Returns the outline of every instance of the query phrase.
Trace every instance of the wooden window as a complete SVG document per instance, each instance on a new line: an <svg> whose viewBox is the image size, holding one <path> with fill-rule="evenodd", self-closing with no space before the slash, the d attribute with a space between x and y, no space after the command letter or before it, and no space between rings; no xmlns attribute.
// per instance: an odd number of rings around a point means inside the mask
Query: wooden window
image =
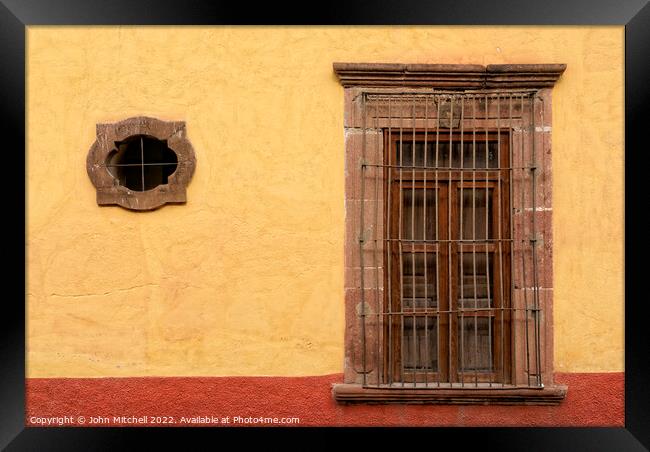
<svg viewBox="0 0 650 452"><path fill-rule="evenodd" d="M391 260L384 285L390 289L386 302L391 303L392 322L385 322L383 337L391 337L392 343L384 342L384 381L413 382L511 382L509 310L510 270L509 134L454 134L444 133L424 135L421 131L416 133L386 133L384 139L389 145L386 191L385 199L390 199L391 203L385 214L389 233L385 259Z"/></svg>
<svg viewBox="0 0 650 452"><path fill-rule="evenodd" d="M552 200L550 195L551 89L564 70L564 65L424 65L339 63L334 68L345 90L346 180L345 294L346 320L344 383L333 386L333 395L338 402L557 404L564 398L567 388L553 383L551 230Z"/></svg>

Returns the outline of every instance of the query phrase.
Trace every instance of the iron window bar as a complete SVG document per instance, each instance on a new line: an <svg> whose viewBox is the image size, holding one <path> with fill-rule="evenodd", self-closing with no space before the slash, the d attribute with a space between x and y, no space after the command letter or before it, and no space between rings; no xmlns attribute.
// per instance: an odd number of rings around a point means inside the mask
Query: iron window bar
<svg viewBox="0 0 650 452"><path fill-rule="evenodd" d="M540 131L535 125L535 112L539 109L543 120L543 100L536 90L466 90L462 92L445 90L386 92L368 90L360 93L363 128L360 189L361 195L359 242L361 303L360 320L363 386L413 388L447 387L482 388L542 387L541 339L536 216L536 188L539 166L536 160L535 137ZM418 348L418 321L423 317L425 365L418 363L418 354L411 353L412 369L405 368L405 323L409 316L413 351ZM485 318L477 313L487 313L488 366L478 366L478 319ZM472 253L472 287L474 307L450 309L466 301L463 256ZM367 226L364 210L367 173L374 168L374 196L371 225ZM473 320L474 369L465 365L465 319ZM440 180L445 180L447 195L447 239L440 237L440 185ZM439 256L446 246L447 310L440 307L441 274ZM465 190L471 190L472 238L463 238ZM522 328L525 341L525 382L518 381L517 340ZM484 252L486 297L477 297L477 256ZM452 173L460 174L459 220L452 218ZM484 200L484 238L477 240L477 191ZM373 287L366 287L364 250L371 244ZM416 190L422 190L422 219L421 238L416 239ZM435 304L430 290L428 253L435 254ZM448 141L448 165L440 165L440 134ZM435 316L435 373L429 334L429 322ZM458 340L458 330L452 332L452 325L460 321L460 349L452 363L452 343ZM424 136L421 166L416 163L416 137L419 133ZM435 225L432 238L428 238L427 207L434 209ZM485 167L477 167L477 142L484 140ZM447 349L441 350L441 314L446 314ZM375 162L368 161L368 130L374 133ZM404 196L410 189L410 231L406 230ZM465 139L471 136L472 167L465 166ZM452 294L454 288L452 261L458 265L460 296ZM366 292L373 289L375 316L366 312ZM406 310L404 288L407 277L410 281L411 308ZM497 166L490 166L490 143L496 139ZM529 234L519 239L514 238L524 233L526 211L532 211ZM526 251L531 253L532 284L527 284ZM405 164L405 135L411 142L411 164ZM454 147L459 139L460 166L452 166ZM424 297L416 296L417 280L424 276ZM416 275L416 254L423 254L422 275ZM493 323L500 312L499 338L492 336ZM520 208L515 208L514 187L517 182L520 189ZM393 299L393 278L399 284L398 307ZM416 187L416 169L424 173L425 184ZM525 139L530 139L530 161L524 161ZM404 275L406 253L410 253L410 275ZM458 239L453 239L452 222L457 222L460 229ZM374 357L368 367L368 343L375 348ZM441 375L441 358L448 359L446 376ZM464 250L463 244L484 245L481 249ZM505 206L508 228L502 222L505 196L509 205ZM448 118L440 118L444 104L449 104ZM428 206L427 190L433 191L433 206ZM508 275L504 277L504 256L509 260ZM495 230L490 230L496 208L498 212ZM494 305L496 294L494 285L498 286L500 306ZM513 115L513 104L519 101L519 116ZM394 232L392 215L398 216L396 238ZM497 338L501 345L497 357L493 357ZM523 297L523 307L517 307L517 293ZM395 349L399 347L399 366L395 366ZM380 190L385 193L386 203L380 206ZM503 154L502 139L507 140L507 157ZM498 261L498 280L492 281L497 264L491 261ZM525 200L528 195L532 200L532 208L526 207ZM423 118L416 115L417 107L425 110ZM379 268L384 270L384 284L380 283ZM473 373L473 385L465 377L465 373ZM531 102L526 118L524 100ZM515 135L519 136L519 149L514 149ZM380 259L379 243L383 245L383 264ZM428 172L433 172L433 187L429 183ZM521 255L521 264L516 268L516 254ZM526 128L514 120L528 120ZM523 328L518 317L516 313L523 313ZM435 122L429 114L431 106L435 113ZM454 125L454 114L459 114L458 125ZM497 111L491 117L490 102ZM399 184L399 190L395 196L393 184ZM496 127L486 125L491 120L496 120ZM435 145L435 158L428 150ZM415 244L422 244L422 250L415 251ZM488 303L486 308L478 306L479 301ZM454 102L460 103L459 111L454 109ZM383 238L376 236L383 226ZM418 381L418 373L423 373L423 381ZM508 159L508 164L502 165L502 157ZM519 243L523 246L517 251L514 243ZM399 318L399 326L394 325L394 318ZM506 290L504 279L511 281ZM399 164L392 163L397 157L399 152ZM452 367L459 376L452 377ZM410 371L413 381L406 380ZM495 192L497 200L490 205ZM393 252L399 255L393 263ZM396 107L400 115L392 115ZM410 108L411 116L403 114ZM533 295L529 306L529 291Z"/></svg>

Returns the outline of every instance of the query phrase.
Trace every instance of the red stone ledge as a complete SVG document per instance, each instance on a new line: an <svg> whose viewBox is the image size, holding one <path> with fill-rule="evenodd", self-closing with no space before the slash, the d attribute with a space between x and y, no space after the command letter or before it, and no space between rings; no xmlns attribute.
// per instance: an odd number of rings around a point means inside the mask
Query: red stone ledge
<svg viewBox="0 0 650 452"><path fill-rule="evenodd" d="M409 64L387 63L348 63L334 62L333 68L341 84L345 87L402 87L407 86L456 89L489 88L529 88L533 89L551 87L555 84L566 68L566 64L511 64L489 65L441 64Z"/></svg>
<svg viewBox="0 0 650 452"><path fill-rule="evenodd" d="M556 386L537 389L525 388L474 388L470 387L462 389L432 388L427 389L411 388L379 388L365 387L355 384L339 384L333 386L333 396L337 402L346 403L422 403L426 404L485 405L489 404L508 405L556 405L562 402L567 392L567 386Z"/></svg>
<svg viewBox="0 0 650 452"><path fill-rule="evenodd" d="M290 426L577 426L624 427L624 373L555 373L554 380L559 385L566 385L569 389L563 402L555 406L540 406L385 404L379 405L361 404L341 405L332 398L332 386L343 380L343 374L297 377L140 377L114 378L30 378L26 380L26 426L39 426L29 418L60 417L67 416L73 421L66 425L96 427L88 422L91 416L118 417L147 417L147 422L139 424L112 422L101 426L171 426L167 424L150 422L153 416L191 417L226 416L257 417L298 417L301 423ZM207 422L202 424L173 424L173 426L218 426ZM85 423L78 423L78 416L84 416Z"/></svg>

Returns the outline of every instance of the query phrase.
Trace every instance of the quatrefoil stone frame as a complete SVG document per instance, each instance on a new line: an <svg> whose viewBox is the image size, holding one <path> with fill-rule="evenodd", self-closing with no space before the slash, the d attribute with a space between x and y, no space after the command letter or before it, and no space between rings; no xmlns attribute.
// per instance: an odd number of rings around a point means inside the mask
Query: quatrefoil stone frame
<svg viewBox="0 0 650 452"><path fill-rule="evenodd" d="M99 123L96 127L96 140L91 147L88 153L86 166L89 177L96 190L97 205L117 205L131 210L144 211L156 209L168 203L186 203L186 188L194 173L196 161L194 150L186 135L186 125L184 121L165 121L150 117L140 116L113 123ZM167 141L167 146L177 155L178 161L176 172L169 176L167 184L160 185L150 190L140 192L131 190L119 184L118 180L110 173L106 165L107 157L115 148L115 143L136 135L144 135Z"/></svg>

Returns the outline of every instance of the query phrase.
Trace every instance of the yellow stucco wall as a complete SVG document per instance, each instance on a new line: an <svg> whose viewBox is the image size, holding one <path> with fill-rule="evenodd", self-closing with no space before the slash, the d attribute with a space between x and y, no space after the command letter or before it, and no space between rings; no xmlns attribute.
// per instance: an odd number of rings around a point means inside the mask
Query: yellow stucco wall
<svg viewBox="0 0 650 452"><path fill-rule="evenodd" d="M344 178L343 91L331 69L333 61L440 63L566 63L568 67L554 91L553 156L555 303L555 367L563 372L623 370L623 27L313 27L29 27L27 33L27 372L30 377L65 376L202 375L311 375L343 372L343 296ZM118 207L98 207L85 167L86 154L95 137L95 125L138 115L185 121L197 156L196 172L188 190L188 204L136 214Z"/></svg>

